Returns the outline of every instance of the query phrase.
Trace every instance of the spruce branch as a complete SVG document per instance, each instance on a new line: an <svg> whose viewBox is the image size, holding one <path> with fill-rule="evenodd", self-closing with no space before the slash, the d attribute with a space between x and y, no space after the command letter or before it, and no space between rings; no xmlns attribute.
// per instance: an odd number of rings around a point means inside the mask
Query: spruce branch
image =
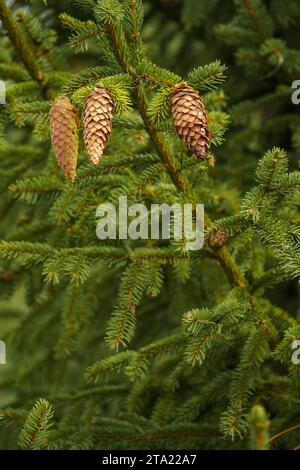
<svg viewBox="0 0 300 470"><path fill-rule="evenodd" d="M189 84L195 88L199 90L212 90L218 87L225 80L226 76L225 77L226 66L222 64L219 59L204 66L199 67L190 72L187 77Z"/></svg>
<svg viewBox="0 0 300 470"><path fill-rule="evenodd" d="M137 80L133 93L138 109L144 122L145 127L153 141L158 152L170 175L173 182L179 190L184 192L187 191L187 184L184 178L177 169L171 153L171 151L167 143L160 133L149 120L148 113L148 104L144 89ZM136 72L128 60L128 53L124 42L121 41L117 29L115 29L110 17L107 17L107 31L110 36L120 63L123 68L124 72L133 75L133 78L136 78Z"/></svg>
<svg viewBox="0 0 300 470"><path fill-rule="evenodd" d="M276 87L277 71L293 73L299 69L298 51L288 48L287 26L297 17L294 0L265 9L262 0L235 0L236 15L231 24L221 29L229 43L246 46L227 56L231 68L227 95L234 96L233 123L228 140L224 142L213 170L214 155L210 152L204 163L187 157L187 151L175 137L169 106L173 87L184 82L181 77L147 59L141 33L143 17L142 0L83 0L81 4L95 20L82 21L64 14L61 20L71 31L71 43L78 52L90 47L88 55L74 57L74 50L62 48L70 63L70 72L49 71L56 65L54 34L45 32L31 11L14 16L47 80L47 87L63 91L80 111L87 95L97 84L109 90L115 105L114 130L105 155L95 167L87 164L84 150L79 148L78 180L70 185L57 175L57 166L49 144L47 118L50 100L41 101L41 87L24 65L15 68L4 46L0 52L4 78L10 81L7 93L8 106L0 108L0 160L2 167L0 178L0 216L6 218L0 233L0 271L1 299L25 293L20 306L2 307L2 318L16 367L2 378L0 386L10 406L0 411L2 443L11 445L16 431L24 423L19 442L23 449L168 448L225 448L232 449L282 447L298 448L299 366L293 362L300 355L294 347L300 336L296 305L296 277L300 276L299 173L296 168L299 120L291 108L285 110L291 91L288 84ZM205 249L186 252L183 242L108 240L97 243L94 215L99 202L112 202L116 208L120 194L128 197L128 203L190 203L205 202ZM145 39L157 40L156 46L164 46L168 68L184 51L185 63L175 65L181 75L190 63L198 64L198 45L210 37L215 2L204 0L201 11L196 0L186 0L180 12L172 11L171 0L165 0L163 7L186 25L201 26L201 36L192 44L193 31L185 38L181 31L174 35L174 23L164 16L165 28L162 36L160 15L147 3ZM213 89L223 81L225 68L217 61L193 69L185 80L196 90L209 90L203 95L213 144L221 143L228 118L224 111L227 96ZM272 148L258 161L255 186L248 188L258 153L276 139L289 150L294 171L288 172L287 156L281 148ZM35 130L22 128L8 134L10 145L1 132L13 118L20 127L26 122ZM133 338L133 348L110 355L105 352L104 335L110 347L126 348ZM239 83L236 68L244 63L250 78ZM50 402L59 410L54 428ZM33 351L28 361L22 355L26 345ZM27 415L37 396L45 396L49 402L38 401ZM87 380L100 385L83 386L82 372ZM87 60L92 67L75 73ZM226 4L221 2L222 13L228 13ZM242 199L239 193L245 186L247 193ZM173 40L162 44L169 33ZM37 143L37 137L46 139L44 144ZM153 56L161 51L150 48ZM134 337L136 322L139 334ZM269 437L270 423L273 437Z"/></svg>
<svg viewBox="0 0 300 470"><path fill-rule="evenodd" d="M6 4L5 0L0 0L0 18L7 30L11 40L20 56L24 64L31 76L33 80L37 82L46 98L51 98L52 93L48 86L48 80L35 58L30 45L23 34L18 24L14 18L9 8Z"/></svg>
<svg viewBox="0 0 300 470"><path fill-rule="evenodd" d="M51 405L47 400L43 399L39 399L34 406L30 412L25 422L18 438L18 442L21 448L26 449L34 449L32 450L44 449L47 447L51 433L50 427L53 425L52 420L54 412Z"/></svg>
<svg viewBox="0 0 300 470"><path fill-rule="evenodd" d="M143 85L139 85L138 81L133 93L136 101L137 106L144 122L146 128L155 145L156 149L161 157L173 182L180 192L186 193L192 201L194 200L187 182L176 166L169 146L165 139L155 127L149 118L148 113L148 109L149 107ZM227 250L223 247L222 250L215 250L214 255L230 278L234 285L241 287L247 287L247 282ZM110 35L116 51L119 60L125 72L135 74L135 73L131 66L127 61L127 55L124 56L118 35L118 32L114 29L113 25L110 21L108 31Z"/></svg>
<svg viewBox="0 0 300 470"><path fill-rule="evenodd" d="M256 30L261 40L265 39L267 34L272 34L272 25L271 20L268 15L266 9L260 0L243 0L242 4L243 3L249 17L253 23ZM262 24L262 19L260 18L264 18L266 24ZM268 30L266 32L265 28L267 29L268 26Z"/></svg>

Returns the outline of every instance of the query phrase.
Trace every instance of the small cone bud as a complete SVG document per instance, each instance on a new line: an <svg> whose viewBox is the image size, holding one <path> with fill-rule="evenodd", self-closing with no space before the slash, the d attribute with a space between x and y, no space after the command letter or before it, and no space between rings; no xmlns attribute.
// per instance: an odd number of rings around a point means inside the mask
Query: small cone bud
<svg viewBox="0 0 300 470"><path fill-rule="evenodd" d="M77 125L78 119L74 108L68 98L63 96L56 99L50 111L50 126L52 143L58 162L66 177L72 181L74 181L76 176L76 171L78 151L78 142Z"/></svg>
<svg viewBox="0 0 300 470"><path fill-rule="evenodd" d="M173 121L177 132L179 136L185 143L188 148L200 159L204 159L207 154L210 141L210 133L207 121L204 105L197 91L186 84L182 84L173 88L171 98L171 108Z"/></svg>
<svg viewBox="0 0 300 470"><path fill-rule="evenodd" d="M113 104L110 93L103 87L95 87L89 94L86 99L84 110L84 141L88 154L90 162L94 165L98 163L102 155L112 130L112 120Z"/></svg>
<svg viewBox="0 0 300 470"><path fill-rule="evenodd" d="M225 230L221 228L214 230L211 234L209 238L209 242L210 246L215 247L220 247L224 245L227 242L228 238L227 234Z"/></svg>

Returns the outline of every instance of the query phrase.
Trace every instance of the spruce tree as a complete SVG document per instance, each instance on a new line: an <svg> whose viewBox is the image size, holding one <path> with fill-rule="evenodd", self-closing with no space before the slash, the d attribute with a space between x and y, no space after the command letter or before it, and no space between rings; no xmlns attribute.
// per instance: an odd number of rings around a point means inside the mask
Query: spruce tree
<svg viewBox="0 0 300 470"><path fill-rule="evenodd" d="M81 0L77 2L14 2L13 8L1 0L0 77L6 84L6 105L0 105L1 225L0 264L0 339L6 342L7 365L0 365L0 449L300 449L299 418L300 365L292 357L300 340L298 279L300 274L299 187L298 155L300 148L299 108L291 102L292 82L300 78L300 52L297 48L299 8L296 0L237 0L233 2L184 0ZM129 204L205 204L205 242L202 250L188 251L187 240L98 239L96 233L96 210L100 203L117 204L120 196L126 196ZM199 160L187 143L186 121L172 113L172 98L178 87L200 96L205 139ZM95 122L101 122L101 154L94 154ZM98 92L106 98L97 116L92 106ZM53 110L59 102L59 123Z"/></svg>

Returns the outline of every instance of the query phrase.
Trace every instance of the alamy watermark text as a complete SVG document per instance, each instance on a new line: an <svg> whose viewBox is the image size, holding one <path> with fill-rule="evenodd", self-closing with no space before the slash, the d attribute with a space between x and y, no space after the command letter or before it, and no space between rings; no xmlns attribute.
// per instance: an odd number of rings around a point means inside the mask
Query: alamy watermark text
<svg viewBox="0 0 300 470"><path fill-rule="evenodd" d="M111 239L130 239L135 240L139 239L164 240L184 240L186 250L199 250L203 247L204 241L204 204L182 204L176 203L169 205L165 203L161 204L151 204L150 207L140 203L135 203L129 206L127 196L120 196L118 207L110 203L104 203L99 205L96 212L96 216L99 220L97 224L96 232L97 236L100 240Z"/></svg>

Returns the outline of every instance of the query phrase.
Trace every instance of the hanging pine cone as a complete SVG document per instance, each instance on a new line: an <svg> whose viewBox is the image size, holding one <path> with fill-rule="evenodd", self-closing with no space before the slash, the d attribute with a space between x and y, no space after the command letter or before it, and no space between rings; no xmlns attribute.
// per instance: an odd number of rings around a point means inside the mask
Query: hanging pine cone
<svg viewBox="0 0 300 470"><path fill-rule="evenodd" d="M76 171L78 151L78 137L77 130L78 118L76 112L68 98L63 96L56 99L50 111L50 127L52 144L58 161L66 177L72 181L74 181L76 176Z"/></svg>
<svg viewBox="0 0 300 470"><path fill-rule="evenodd" d="M86 99L84 110L84 141L91 164L97 164L102 155L112 130L112 120L113 104L110 93L103 87L95 87L89 94Z"/></svg>
<svg viewBox="0 0 300 470"><path fill-rule="evenodd" d="M197 91L196 91L185 83L173 88L171 99L171 108L173 120L178 134L192 152L200 159L204 159L207 154L210 140L210 133L207 121L204 105Z"/></svg>

